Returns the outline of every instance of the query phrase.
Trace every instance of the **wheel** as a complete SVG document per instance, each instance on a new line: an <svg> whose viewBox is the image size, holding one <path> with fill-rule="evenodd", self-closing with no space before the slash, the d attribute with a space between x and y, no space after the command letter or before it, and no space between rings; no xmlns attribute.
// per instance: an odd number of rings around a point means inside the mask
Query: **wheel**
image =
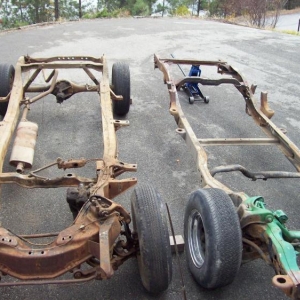
<svg viewBox="0 0 300 300"><path fill-rule="evenodd" d="M204 101L207 105L209 102L209 96L205 96L204 99Z"/></svg>
<svg viewBox="0 0 300 300"><path fill-rule="evenodd" d="M8 95L12 88L14 79L15 70L13 66L8 64L0 64L0 97L5 97ZM7 111L8 103L9 102L0 102L0 115L4 117Z"/></svg>
<svg viewBox="0 0 300 300"><path fill-rule="evenodd" d="M190 271L198 284L205 288L212 289L224 286L232 282L237 274L241 263L242 253L242 239L240 225L236 210L229 196L223 190L210 188L211 189L200 189L192 193L188 201L185 212L184 223L184 229L185 249L187 261Z"/></svg>
<svg viewBox="0 0 300 300"><path fill-rule="evenodd" d="M189 99L189 103L192 104L193 104L195 100L194 101L194 97L190 96Z"/></svg>
<svg viewBox="0 0 300 300"><path fill-rule="evenodd" d="M121 116L122 116L126 115L129 111L130 105L130 73L129 66L124 63L118 62L114 64L113 63L112 72L112 80L113 90L116 95L121 95L123 96L123 100L113 100L113 110L114 114Z"/></svg>
<svg viewBox="0 0 300 300"><path fill-rule="evenodd" d="M138 235L139 248L139 252L137 256L140 274L143 285L147 291L153 294L157 294L162 292L168 288L172 275L172 261L167 222L165 211L165 205L157 191L150 185L146 184L144 185L139 185L134 191L131 200L132 219L133 225L133 231Z"/></svg>

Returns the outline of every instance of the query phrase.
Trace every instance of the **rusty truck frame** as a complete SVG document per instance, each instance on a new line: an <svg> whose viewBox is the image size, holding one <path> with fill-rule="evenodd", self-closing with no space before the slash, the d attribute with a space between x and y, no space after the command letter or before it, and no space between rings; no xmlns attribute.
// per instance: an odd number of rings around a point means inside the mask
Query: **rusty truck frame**
<svg viewBox="0 0 300 300"><path fill-rule="evenodd" d="M261 93L260 106L256 100L254 94L256 86L250 86L239 71L224 61L213 61L189 59L161 58L154 54L154 64L163 74L163 78L168 90L170 102L169 110L178 127L176 131L185 141L189 150L196 161L196 166L200 176L200 189L192 193L186 206L184 226L185 251L189 268L197 283L206 288L217 288L231 283L237 274L242 261L246 261L261 258L274 268L276 274L273 278L272 283L293 299L300 299L300 272L297 262L297 256L299 252L300 231L290 230L286 227L287 215L281 210L273 211L266 209L263 197L259 196L250 196L243 192L233 190L215 178L216 174L238 171L252 180L276 178L300 178L300 151L284 132L271 121L274 111L269 108L267 93ZM243 97L246 107L246 112L268 137L264 138L198 138L183 112L179 99L180 88L185 89L187 83L194 83L204 86L217 86L225 84L234 86ZM233 146L253 145L276 145L296 169L296 172L273 171L253 172L238 164L224 165L209 169L207 147L214 146ZM171 69L174 65L212 68L216 69L218 76L212 79L199 76L185 76L176 80L171 76ZM203 128L203 120L199 119Z"/></svg>
<svg viewBox="0 0 300 300"><path fill-rule="evenodd" d="M122 263L131 257L137 257L142 281L145 288L151 293L159 293L166 289L170 283L172 271L170 246L164 206L158 192L149 184L137 185L131 199L132 214L112 199L136 185L137 179L132 177L117 179L122 173L137 171L137 165L123 162L118 159L116 131L130 123L125 119L117 119L116 116L124 116L128 113L131 102L130 95L130 77L129 66L124 63L115 63L112 68L112 84L109 80L108 67L105 56L98 58L86 56L62 56L43 58L36 58L28 56L21 56L15 67L7 64L0 64L0 113L4 119L0 122L0 185L15 184L27 189L67 188L67 199L75 221L67 228L60 232L25 235L15 233L0 226L0 267L1 277L0 286L61 283L79 283L94 279L109 279ZM55 96L58 103L62 103L77 93L93 93L98 95L101 112L104 151L101 158L58 159L32 170L38 128L38 124L29 121L30 109L41 99ZM57 79L62 69L66 72L82 72L89 83L78 84L66 79ZM90 161L96 164L95 177L91 178L79 176L68 169L84 168ZM9 164L15 168L15 172L3 172L3 166L8 163L6 156L15 134ZM50 172L53 169L67 170L61 177L45 176L40 173L47 168ZM44 246L33 241L40 238L51 238L50 242ZM160 271L155 270L157 264L161 266ZM133 227L129 226L132 219ZM69 278L64 275L71 274Z"/></svg>

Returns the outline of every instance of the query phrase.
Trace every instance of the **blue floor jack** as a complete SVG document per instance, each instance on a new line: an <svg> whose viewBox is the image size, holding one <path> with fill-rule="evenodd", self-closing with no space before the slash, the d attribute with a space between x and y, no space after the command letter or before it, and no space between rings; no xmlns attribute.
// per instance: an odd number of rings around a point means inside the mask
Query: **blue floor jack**
<svg viewBox="0 0 300 300"><path fill-rule="evenodd" d="M193 105L194 101L198 101L202 100L206 103L209 103L209 98L208 96L204 96L201 91L198 83L187 82L184 86L184 89L187 94L188 94L189 98L189 103ZM197 76L200 77L201 75L201 71L200 66L194 65L192 65L189 73L189 77L193 76ZM195 99L194 96L198 96L199 97Z"/></svg>
<svg viewBox="0 0 300 300"><path fill-rule="evenodd" d="M183 85L183 87L184 91L188 94L189 98L189 103L193 105L194 101L199 101L203 100L205 103L209 103L209 96L204 96L201 91L198 83L188 82ZM201 70L199 65L192 65L190 70L189 73L189 77L196 76L200 77L201 75ZM178 66L181 71L186 78L186 75L178 63ZM174 57L172 54L171 56L174 58ZM193 97L196 96L197 96L197 98Z"/></svg>

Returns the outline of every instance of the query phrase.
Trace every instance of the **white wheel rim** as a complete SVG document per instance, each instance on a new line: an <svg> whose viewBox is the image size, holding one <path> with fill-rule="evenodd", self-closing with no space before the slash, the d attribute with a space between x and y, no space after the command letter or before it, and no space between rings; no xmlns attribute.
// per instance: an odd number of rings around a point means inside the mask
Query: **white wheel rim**
<svg viewBox="0 0 300 300"><path fill-rule="evenodd" d="M205 254L205 236L204 227L201 215L199 211L197 210L193 210L190 215L188 221L188 244L191 257L194 264L197 268L201 268L204 262Z"/></svg>

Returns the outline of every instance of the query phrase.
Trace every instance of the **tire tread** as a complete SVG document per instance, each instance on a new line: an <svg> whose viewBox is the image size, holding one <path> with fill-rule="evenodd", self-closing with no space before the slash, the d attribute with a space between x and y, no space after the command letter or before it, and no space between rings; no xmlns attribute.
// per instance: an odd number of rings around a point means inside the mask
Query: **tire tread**
<svg viewBox="0 0 300 300"><path fill-rule="evenodd" d="M129 111L130 107L130 72L128 64L120 62L118 62L113 64L112 71L112 82L114 93L117 95L121 95L123 96L123 100L113 100L113 110L114 114L121 116L122 116L126 115Z"/></svg>
<svg viewBox="0 0 300 300"><path fill-rule="evenodd" d="M185 240L187 237L187 220L190 212L194 209L200 206L202 210L201 214L205 227L209 226L210 249L205 249L210 253L205 257L203 266L199 269L194 266L188 248L186 252L188 263L193 276L199 284L206 288L218 288L230 284L234 279L240 267L242 254L242 239L240 225L236 210L229 196L223 190L212 189L202 189L198 190L191 195L186 208L185 219ZM184 243L188 245L187 239ZM209 228L205 228L206 233Z"/></svg>
<svg viewBox="0 0 300 300"><path fill-rule="evenodd" d="M11 77L14 76L15 71L13 66L9 64L0 64L0 97L6 97L9 93L12 87L11 84ZM6 113L8 106L8 102L0 102L0 115L4 117L4 116Z"/></svg>
<svg viewBox="0 0 300 300"><path fill-rule="evenodd" d="M135 189L131 200L132 202L132 209L134 221L138 235L141 255L139 265L142 281L145 288L152 293L157 294L167 289L171 279L172 273L172 261L167 223L164 204L160 196L152 186L148 184L144 184L139 186Z"/></svg>

